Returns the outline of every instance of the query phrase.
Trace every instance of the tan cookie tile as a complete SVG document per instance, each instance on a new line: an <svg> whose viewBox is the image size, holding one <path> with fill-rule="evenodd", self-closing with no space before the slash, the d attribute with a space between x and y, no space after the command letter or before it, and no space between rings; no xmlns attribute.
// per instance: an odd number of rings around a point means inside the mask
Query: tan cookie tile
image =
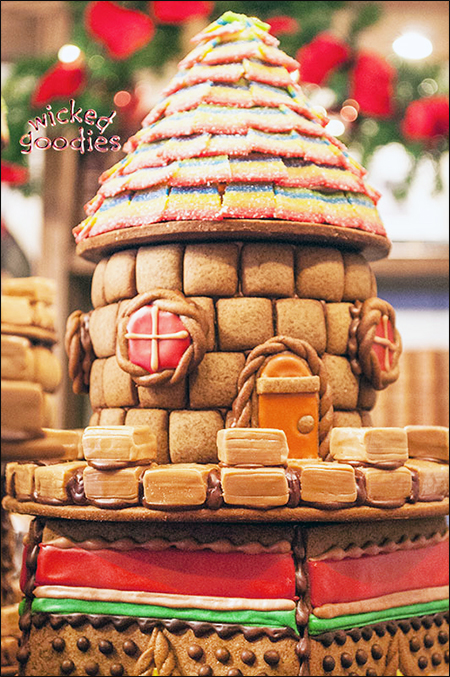
<svg viewBox="0 0 450 677"><path fill-rule="evenodd" d="M210 407L230 407L237 394L237 381L245 363L245 356L241 353L207 353L198 367L189 377L189 398L190 406L195 409Z"/></svg>
<svg viewBox="0 0 450 677"><path fill-rule="evenodd" d="M347 301L352 301L359 300L363 301L372 296L373 280L371 269L368 263L362 254L351 252L344 252L343 256L345 272L345 282L342 300Z"/></svg>
<svg viewBox="0 0 450 677"><path fill-rule="evenodd" d="M326 354L323 357L328 376L328 380L332 390L333 405L335 409L352 411L356 409L357 405L359 386L358 379L354 376L349 363L345 357Z"/></svg>
<svg viewBox="0 0 450 677"><path fill-rule="evenodd" d="M294 296L294 259L292 246L279 244L253 243L243 246L241 254L241 269L242 291L245 296L262 296L277 297Z"/></svg>
<svg viewBox="0 0 450 677"><path fill-rule="evenodd" d="M217 302L216 307L218 326L218 341L220 350L231 351L249 350L264 342L273 336L273 328L272 305L270 299L242 297L243 298L221 299Z"/></svg>
<svg viewBox="0 0 450 677"><path fill-rule="evenodd" d="M118 303L113 303L96 309L91 313L89 323L89 332L95 354L99 358L114 356L116 349L116 322L119 305Z"/></svg>
<svg viewBox="0 0 450 677"><path fill-rule="evenodd" d="M182 283L183 253L183 246L176 244L142 247L138 249L136 260L136 284L137 292L141 293L159 288L182 291L183 287Z"/></svg>
<svg viewBox="0 0 450 677"><path fill-rule="evenodd" d="M138 386L138 395L139 403L143 408L182 409L187 405L187 384L185 379L173 385L163 384L158 384L147 386Z"/></svg>
<svg viewBox="0 0 450 677"><path fill-rule="evenodd" d="M115 357L106 358L103 373L103 388L106 407L114 407L135 406L138 402L136 387L130 375L122 370Z"/></svg>
<svg viewBox="0 0 450 677"><path fill-rule="evenodd" d="M338 355L345 355L347 352L350 325L352 320L350 313L350 309L353 305L349 303L330 303L326 304L325 313L327 333L327 344L326 349L328 353Z"/></svg>
<svg viewBox="0 0 450 677"><path fill-rule="evenodd" d="M186 410L171 412L169 419L169 435L170 455L172 463L204 463L217 462L217 447L216 440L218 431L223 428L223 419L218 411L190 411Z"/></svg>
<svg viewBox="0 0 450 677"><path fill-rule="evenodd" d="M296 248L296 289L299 296L303 298L320 299L330 302L340 302L343 296L344 288L344 265L342 255L339 251L333 248L323 247L306 246Z"/></svg>
<svg viewBox="0 0 450 677"><path fill-rule="evenodd" d="M215 349L216 339L215 333L216 319L215 309L213 299L208 297L198 297L196 296L189 299L198 305L204 311L204 315L207 321L208 327L208 333L206 339L207 344L206 349L207 353Z"/></svg>
<svg viewBox="0 0 450 677"><path fill-rule="evenodd" d="M105 272L108 258L103 258L96 266L92 277L91 288L91 299L93 307L96 308L106 305L107 302L105 294L104 281Z"/></svg>
<svg viewBox="0 0 450 677"><path fill-rule="evenodd" d="M96 425L99 426L109 426L124 425L125 421L125 417L126 413L124 409L120 408L108 408L100 410L99 421Z"/></svg>
<svg viewBox="0 0 450 677"><path fill-rule="evenodd" d="M126 413L125 420L125 424L133 426L144 425L148 425L156 437L157 448L156 457L157 464L170 463L168 434L169 420L169 416L168 411L161 409L143 409L129 409Z"/></svg>
<svg viewBox="0 0 450 677"><path fill-rule="evenodd" d="M190 296L232 296L237 292L238 282L238 247L234 244L195 244L186 246L184 258L184 294Z"/></svg>
<svg viewBox="0 0 450 677"><path fill-rule="evenodd" d="M326 330L324 310L320 301L309 299L282 299L277 301L275 305L276 311L276 334L291 337L309 342L320 355L326 350Z"/></svg>
<svg viewBox="0 0 450 677"><path fill-rule="evenodd" d="M91 406L94 410L106 407L106 403L103 384L103 374L106 361L105 359L96 359L92 364L90 375L90 381L89 394Z"/></svg>
<svg viewBox="0 0 450 677"><path fill-rule="evenodd" d="M125 250L114 253L108 260L104 274L104 292L107 303L113 303L122 299L131 298L136 295L135 269L136 263L136 250Z"/></svg>

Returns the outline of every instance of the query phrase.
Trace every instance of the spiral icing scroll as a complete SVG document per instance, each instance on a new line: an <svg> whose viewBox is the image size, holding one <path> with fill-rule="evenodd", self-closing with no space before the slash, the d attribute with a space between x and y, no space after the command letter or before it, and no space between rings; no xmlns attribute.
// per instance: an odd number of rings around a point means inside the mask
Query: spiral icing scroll
<svg viewBox="0 0 450 677"><path fill-rule="evenodd" d="M291 352L306 361L312 374L320 377L319 399L319 453L322 458L327 457L329 446L329 439L333 421L333 411L331 387L329 383L325 366L315 350L308 342L290 337L276 336L253 349L248 356L244 367L238 379L238 394L232 406L232 415L229 421L229 427L251 427L252 401L252 396L255 389L259 371L270 358L281 353Z"/></svg>
<svg viewBox="0 0 450 677"><path fill-rule="evenodd" d="M90 313L84 313L78 309L70 315L66 323L65 348L68 359L68 370L69 376L73 382L72 389L75 394L88 393L91 367L95 357L90 337L89 328Z"/></svg>
<svg viewBox="0 0 450 677"><path fill-rule="evenodd" d="M117 322L116 357L121 368L128 373L138 385L147 386L162 384L174 385L180 381L201 362L206 351L206 340L209 328L204 310L192 301L188 299L180 292L170 290L158 289L140 294L126 304L122 306ZM176 368L167 368L151 373L142 367L133 363L129 356L128 330L127 329L130 317L144 306L156 306L159 310L168 312L178 316L190 336L190 344L182 356Z"/></svg>

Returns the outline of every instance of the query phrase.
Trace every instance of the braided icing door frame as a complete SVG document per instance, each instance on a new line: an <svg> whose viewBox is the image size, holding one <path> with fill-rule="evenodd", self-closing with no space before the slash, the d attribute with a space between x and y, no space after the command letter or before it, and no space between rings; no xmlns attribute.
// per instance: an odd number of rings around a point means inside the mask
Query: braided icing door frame
<svg viewBox="0 0 450 677"><path fill-rule="evenodd" d="M252 350L247 357L245 365L238 379L238 393L232 405L231 416L227 423L227 427L251 427L253 400L258 373L271 357L284 353L289 352L305 360L313 376L319 376L320 381L319 396L319 455L323 460L328 456L330 434L333 423L333 407L331 386L328 382L328 377L325 365L315 350L308 341L284 336L275 336Z"/></svg>

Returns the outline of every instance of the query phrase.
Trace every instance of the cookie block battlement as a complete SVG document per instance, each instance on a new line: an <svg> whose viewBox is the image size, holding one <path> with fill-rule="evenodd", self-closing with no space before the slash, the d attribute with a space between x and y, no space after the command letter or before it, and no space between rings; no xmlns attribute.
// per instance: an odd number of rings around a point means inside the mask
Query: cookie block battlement
<svg viewBox="0 0 450 677"><path fill-rule="evenodd" d="M148 426L88 427L84 433L83 444L86 459L40 465L33 463L9 463L6 471L7 493L32 512L29 502L57 506L92 506L114 510L142 506L153 511L179 511L204 508L211 511L250 508L259 510L313 508L319 511L343 511L364 506L392 510L403 506L442 502L448 497L448 429L416 427L400 428L337 428L333 430L328 461L290 458L286 438L283 431L245 428L221 429L218 434L218 462L214 464L179 463L166 465L156 463L157 452L154 437ZM295 512L285 517L290 519L296 516ZM408 439L412 441L408 454Z"/></svg>

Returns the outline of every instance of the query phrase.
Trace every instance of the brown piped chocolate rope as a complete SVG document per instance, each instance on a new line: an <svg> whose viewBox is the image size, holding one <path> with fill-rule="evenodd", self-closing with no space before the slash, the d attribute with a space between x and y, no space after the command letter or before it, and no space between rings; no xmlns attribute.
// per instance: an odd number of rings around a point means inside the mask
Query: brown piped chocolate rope
<svg viewBox="0 0 450 677"><path fill-rule="evenodd" d="M305 341L285 336L276 336L253 349L248 356L244 367L238 379L238 394L232 405L232 415L230 419L230 427L249 427L251 420L252 396L255 388L258 372L270 357L288 351L293 353L306 361L313 375L317 375L320 379L319 400L319 453L322 458L327 457L329 446L329 439L333 421L333 411L331 387L329 384L325 365L313 347Z"/></svg>
<svg viewBox="0 0 450 677"><path fill-rule="evenodd" d="M72 389L75 394L88 393L91 367L95 358L89 333L89 325L90 313L84 313L79 310L75 310L69 317L66 324L65 344L65 348L68 359L68 370L69 376L73 382Z"/></svg>
<svg viewBox="0 0 450 677"><path fill-rule="evenodd" d="M200 363L206 351L206 339L209 327L204 311L199 306L179 292L171 290L158 289L139 295L121 307L117 323L116 358L122 369L131 375L133 379L138 385L147 386L165 383L172 385L179 382ZM142 307L151 304L156 306L162 311L166 311L179 316L181 321L191 337L191 344L184 353L176 369L165 369L159 372L151 373L129 361L128 351L127 326L131 315Z"/></svg>
<svg viewBox="0 0 450 677"><path fill-rule="evenodd" d="M348 338L347 348L350 364L352 371L355 376L360 376L362 372L358 357L358 349L357 330L360 322L361 316L362 302L358 300L349 309L352 320L350 324Z"/></svg>

